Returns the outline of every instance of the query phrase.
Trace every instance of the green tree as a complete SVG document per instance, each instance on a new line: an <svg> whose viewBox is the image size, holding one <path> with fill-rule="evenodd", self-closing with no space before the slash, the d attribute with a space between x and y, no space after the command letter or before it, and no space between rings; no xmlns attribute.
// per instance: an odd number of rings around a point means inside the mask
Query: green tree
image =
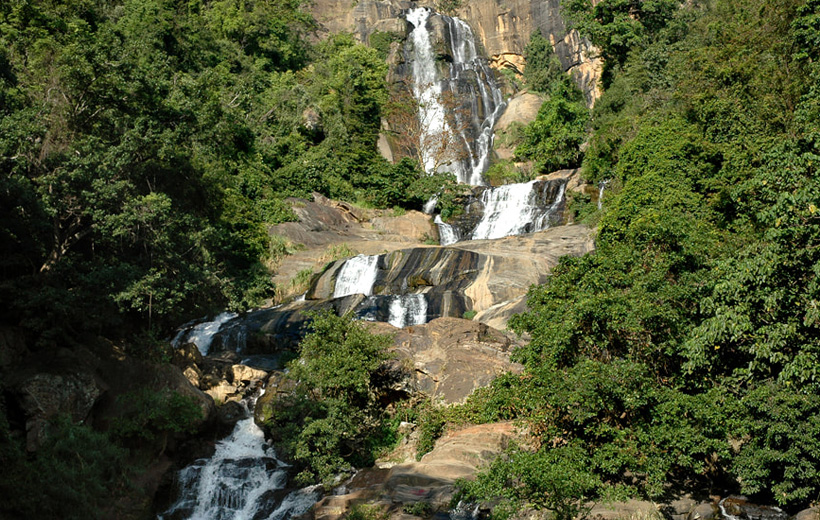
<svg viewBox="0 0 820 520"><path fill-rule="evenodd" d="M523 142L514 150L517 158L534 160L535 170L540 173L547 173L564 168L571 168L579 166L583 157L581 146L586 139L589 114L581 93L568 77L562 75L560 79L554 80L550 88L549 97L540 108L536 119L525 128Z"/></svg>
<svg viewBox="0 0 820 520"><path fill-rule="evenodd" d="M340 472L371 463L387 428L382 410L378 405L377 370L387 357L386 349L392 339L388 336L371 334L361 322L355 321L349 316L339 316L326 312L314 316L311 331L300 344L300 357L289 364L288 380L292 381L293 391L280 397L272 415L264 425L282 450L283 455L297 464L299 481L303 483L320 481L327 484Z"/></svg>

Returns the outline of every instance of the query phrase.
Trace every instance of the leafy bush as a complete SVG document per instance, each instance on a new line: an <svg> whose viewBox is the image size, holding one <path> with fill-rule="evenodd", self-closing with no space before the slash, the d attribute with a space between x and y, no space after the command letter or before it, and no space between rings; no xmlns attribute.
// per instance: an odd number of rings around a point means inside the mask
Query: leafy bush
<svg viewBox="0 0 820 520"><path fill-rule="evenodd" d="M435 406L429 399L420 403L416 408L417 418L417 429L419 433L416 448L416 460L421 460L422 456L431 451L434 447L436 441L444 432L446 421L446 412L439 407Z"/></svg>
<svg viewBox="0 0 820 520"><path fill-rule="evenodd" d="M541 107L535 120L524 129L524 140L515 150L516 158L534 160L536 173L547 173L564 168L571 168L579 166L583 157L581 146L586 138L589 113L581 93L568 77L563 77L551 86L549 97Z"/></svg>
<svg viewBox="0 0 820 520"><path fill-rule="evenodd" d="M164 452L169 435L181 433L193 433L202 419L202 410L194 398L174 391L158 391L151 388L141 388L141 389L119 396L118 401L120 416L113 422L112 435L124 442L139 445L147 445Z"/></svg>
<svg viewBox="0 0 820 520"><path fill-rule="evenodd" d="M590 462L583 450L568 446L556 448L545 448L536 452L531 452L512 446L473 481L459 481L459 491L455 499L480 502L493 498L501 501L493 508L493 518L500 520L509 518L526 505L551 510L557 520L570 520L589 510L587 500L595 496L602 483L589 469Z"/></svg>
<svg viewBox="0 0 820 520"><path fill-rule="evenodd" d="M0 516L7 518L62 518L70 520L101 518L103 509L111 505L112 500L127 483L126 451L113 442L108 435L92 430L89 426L73 424L68 417L57 417L47 426L45 438L36 453L27 455L22 440L11 436L4 409L0 408L0 461L3 465L0 487L3 499L0 503Z"/></svg>
<svg viewBox="0 0 820 520"><path fill-rule="evenodd" d="M540 31L536 31L531 35L530 40L524 51L524 57L526 61L526 67L524 71L524 77L528 87L536 91L547 93L551 91L554 84L561 81L565 75L564 70L549 40L543 37Z"/></svg>
<svg viewBox="0 0 820 520"><path fill-rule="evenodd" d="M300 357L289 364L288 378L293 382L294 390L292 394L282 396L274 407L275 411L265 425L283 455L297 465L299 483L320 482L329 484L336 475L353 467L370 464L385 444L395 442L395 435L388 434L391 427L377 401L376 371L387 357L386 350L391 341L390 336L370 334L362 323L355 321L349 316L337 316L329 312L314 315L311 332L300 343Z"/></svg>

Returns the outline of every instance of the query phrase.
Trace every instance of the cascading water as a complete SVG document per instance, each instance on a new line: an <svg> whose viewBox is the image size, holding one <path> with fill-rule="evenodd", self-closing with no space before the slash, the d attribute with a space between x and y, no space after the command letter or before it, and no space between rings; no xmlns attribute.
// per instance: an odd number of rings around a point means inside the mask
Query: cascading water
<svg viewBox="0 0 820 520"><path fill-rule="evenodd" d="M310 488L294 491L278 502L273 497L275 492L284 488L287 480L286 465L277 459L272 448L266 444L262 430L256 425L252 416L238 421L231 435L217 443L214 455L208 459L200 459L179 472L178 481L180 492L179 499L165 512L158 516L160 520L284 520L303 514L317 501L319 493Z"/></svg>
<svg viewBox="0 0 820 520"><path fill-rule="evenodd" d="M378 271L378 256L359 255L345 261L336 278L333 296L334 298L356 294L361 294L368 295L372 294L373 287Z"/></svg>
<svg viewBox="0 0 820 520"><path fill-rule="evenodd" d="M599 181L599 189L598 196L597 209L600 210L603 208L603 200L604 192L606 187L609 182L608 178L607 180Z"/></svg>
<svg viewBox="0 0 820 520"><path fill-rule="evenodd" d="M412 325L419 325L427 322L427 301L424 294L393 295L390 303L388 323L396 327L401 328Z"/></svg>
<svg viewBox="0 0 820 520"><path fill-rule="evenodd" d="M435 170L453 172L461 183L477 185L484 184L482 175L488 166L495 122L506 106L500 89L486 59L478 54L473 33L469 26L461 19L433 13L429 8L414 8L407 11L406 18L414 27L408 39L413 67L413 92L419 104L420 135L419 142L425 170L431 172ZM429 19L433 16L439 16L446 26L448 34L449 53L452 58L447 77L440 77L436 64L436 58L428 26ZM457 157L446 165L441 165L442 154L446 155L454 144L464 148L466 157ZM462 104L463 110L454 110L442 102L443 92L452 93ZM455 139L443 138L450 135Z"/></svg>
<svg viewBox="0 0 820 520"><path fill-rule="evenodd" d="M214 336L220 329L222 325L238 316L236 313L228 312L224 312L216 316L213 321L201 322L191 327L187 325L183 326L171 342L173 348L177 348L185 342L194 343L203 356L208 354Z"/></svg>
<svg viewBox="0 0 820 520"><path fill-rule="evenodd" d="M566 184L561 183L557 194L551 205L547 206L548 201L539 199L538 191L533 188L538 181L531 181L526 183L512 184L488 189L483 192L482 199L484 206L484 212L481 220L470 235L473 240L501 238L507 236L539 231L549 227L551 218L559 211L564 199Z"/></svg>
<svg viewBox="0 0 820 520"><path fill-rule="evenodd" d="M444 222L438 214L434 221L438 228L440 239L440 245L445 246L453 244L459 241L460 239L458 232L454 227Z"/></svg>

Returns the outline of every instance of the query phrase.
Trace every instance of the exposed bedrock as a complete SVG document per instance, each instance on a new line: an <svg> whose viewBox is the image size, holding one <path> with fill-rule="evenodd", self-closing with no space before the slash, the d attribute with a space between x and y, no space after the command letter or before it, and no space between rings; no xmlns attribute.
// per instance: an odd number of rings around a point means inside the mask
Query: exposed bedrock
<svg viewBox="0 0 820 520"><path fill-rule="evenodd" d="M369 292L374 295L389 295L419 293L427 295L428 304L434 306L428 311L431 318L443 316L460 316L464 309L480 313L525 296L530 285L543 283L550 271L564 255L580 256L593 249L592 229L582 225L572 225L552 228L536 233L493 240L478 240L462 242L452 246L437 248L415 248L396 251L377 257L375 277ZM310 300L322 300L332 297L338 283L339 274L347 260L340 260L327 267L314 281L306 297ZM508 317L495 314L493 326L504 328ZM458 308L457 301L463 302L466 308ZM442 301L436 310L436 300Z"/></svg>

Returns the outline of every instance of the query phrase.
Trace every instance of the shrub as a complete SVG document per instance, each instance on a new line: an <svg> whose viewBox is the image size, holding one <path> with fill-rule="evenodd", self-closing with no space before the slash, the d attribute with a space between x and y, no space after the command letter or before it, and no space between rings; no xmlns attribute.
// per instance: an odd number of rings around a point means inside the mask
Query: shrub
<svg viewBox="0 0 820 520"><path fill-rule="evenodd" d="M371 464L385 444L395 442L396 435L389 432L391 427L379 405L376 372L383 361L387 359L386 349L391 341L390 336L370 334L361 322L353 320L351 316L337 316L329 312L313 314L312 331L300 343L300 357L289 364L288 378L295 384L293 394L281 396L274 406L274 413L264 426L281 448L282 455L292 461L299 471L296 479L303 484L319 481L329 485L338 473L359 466Z"/></svg>

